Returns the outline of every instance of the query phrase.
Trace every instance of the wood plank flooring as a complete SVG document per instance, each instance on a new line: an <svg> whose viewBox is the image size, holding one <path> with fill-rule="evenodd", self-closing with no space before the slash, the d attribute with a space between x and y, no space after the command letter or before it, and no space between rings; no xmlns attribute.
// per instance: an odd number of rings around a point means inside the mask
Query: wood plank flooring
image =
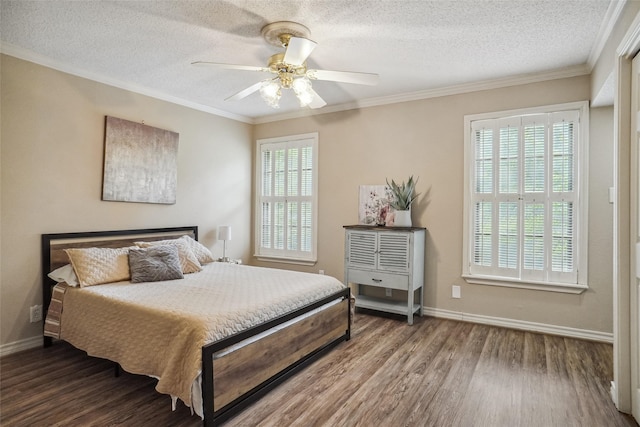
<svg viewBox="0 0 640 427"><path fill-rule="evenodd" d="M426 317L417 318L413 327L401 320L357 313L351 339L274 390L258 402L227 422L227 426L579 426L637 426L632 418L618 412L608 396L612 374L612 345ZM89 357L64 342L47 349L35 349L4 357L0 361L0 426L201 426L201 420L180 402L172 413L170 398L154 391L155 379L125 373L115 378L111 362Z"/></svg>

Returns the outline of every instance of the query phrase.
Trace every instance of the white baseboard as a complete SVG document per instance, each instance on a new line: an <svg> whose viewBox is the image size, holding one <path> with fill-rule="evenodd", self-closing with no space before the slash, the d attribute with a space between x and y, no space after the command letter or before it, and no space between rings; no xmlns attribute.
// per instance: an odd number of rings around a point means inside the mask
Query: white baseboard
<svg viewBox="0 0 640 427"><path fill-rule="evenodd" d="M440 309L429 307L423 307L423 314L430 316L469 322L509 328L513 329L544 333L607 343L613 343L613 334L609 333L579 329L540 323L466 313ZM0 357L21 351L41 346L43 345L43 336L34 337L6 344L0 346ZM614 396L615 385L612 381L611 389L612 396Z"/></svg>
<svg viewBox="0 0 640 427"><path fill-rule="evenodd" d="M611 381L610 384L610 394L613 402L616 408L618 408L618 397L617 386L615 381Z"/></svg>
<svg viewBox="0 0 640 427"><path fill-rule="evenodd" d="M547 324L504 318L466 313L440 309L429 307L423 307L423 313L430 316L475 323L527 331L537 332L574 338L613 344L613 333L601 332Z"/></svg>
<svg viewBox="0 0 640 427"><path fill-rule="evenodd" d="M29 349L38 347L43 345L43 336L37 336L1 345L0 346L0 357L21 351Z"/></svg>

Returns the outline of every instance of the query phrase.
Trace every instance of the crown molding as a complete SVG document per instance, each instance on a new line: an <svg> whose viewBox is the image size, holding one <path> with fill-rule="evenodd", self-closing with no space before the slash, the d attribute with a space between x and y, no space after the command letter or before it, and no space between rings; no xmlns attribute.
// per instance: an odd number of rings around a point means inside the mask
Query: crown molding
<svg viewBox="0 0 640 427"><path fill-rule="evenodd" d="M190 101L139 85L121 81L104 75L83 70L8 43L1 43L0 48L1 53L80 77L179 105L249 124L260 124L357 109L433 98L534 83L589 74L591 70L590 66L586 64L542 72L525 74L503 78L456 85L446 87L372 98L324 107L318 110L302 109L291 112L253 118L232 113Z"/></svg>
<svg viewBox="0 0 640 427"><path fill-rule="evenodd" d="M543 72L525 74L503 78L470 83L446 87L406 93L401 94L367 99L360 101L325 107L319 110L302 109L298 111L255 118L254 123L259 124L316 115L383 105L456 95L473 92L527 84L586 75L590 73L590 68L588 64L574 66Z"/></svg>
<svg viewBox="0 0 640 427"><path fill-rule="evenodd" d="M254 120L248 117L231 113L177 97L143 86L115 79L98 73L90 72L33 52L29 50L15 46L9 43L4 42L0 44L0 53L60 71L69 74L139 94L204 112L238 121L253 124Z"/></svg>
<svg viewBox="0 0 640 427"><path fill-rule="evenodd" d="M596 39L589 56L587 62L592 71L603 50L605 45L609 38L628 0L611 0L610 3L600 27Z"/></svg>
<svg viewBox="0 0 640 427"><path fill-rule="evenodd" d="M630 61L632 60L634 56L638 54L638 50L640 47L640 12L635 18L629 27L625 35L616 50L616 56L620 56L626 58Z"/></svg>

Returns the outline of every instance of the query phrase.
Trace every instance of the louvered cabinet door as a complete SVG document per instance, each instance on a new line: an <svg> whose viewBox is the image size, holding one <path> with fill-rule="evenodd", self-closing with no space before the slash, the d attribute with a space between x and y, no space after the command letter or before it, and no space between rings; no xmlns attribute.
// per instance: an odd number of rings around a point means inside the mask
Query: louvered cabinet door
<svg viewBox="0 0 640 427"><path fill-rule="evenodd" d="M427 230L418 227L397 229L379 227L345 226L346 231L345 242L345 283L355 285L356 307L398 314L406 315L409 324L413 324L413 314L422 314L424 275L425 234ZM366 287L385 289L385 294L391 298L372 297Z"/></svg>
<svg viewBox="0 0 640 427"><path fill-rule="evenodd" d="M377 255L377 238L375 233L367 232L352 231L347 233L347 265L352 267L375 268Z"/></svg>
<svg viewBox="0 0 640 427"><path fill-rule="evenodd" d="M410 264L409 262L410 242L412 233L380 232L378 235L378 259L377 268L380 270L385 270L403 272L408 272Z"/></svg>

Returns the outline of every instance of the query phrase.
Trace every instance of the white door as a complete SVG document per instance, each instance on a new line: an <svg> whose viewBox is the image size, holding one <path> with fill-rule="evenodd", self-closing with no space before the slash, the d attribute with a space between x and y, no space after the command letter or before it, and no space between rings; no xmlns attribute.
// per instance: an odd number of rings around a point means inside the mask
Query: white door
<svg viewBox="0 0 640 427"><path fill-rule="evenodd" d="M633 161L631 167L631 198L632 204L631 213L632 235L631 262L632 266L631 271L636 273L631 275L630 321L631 343L630 341L631 359L632 414L636 420L640 420L640 294L640 54L633 59L632 66L631 119L632 123L631 128L631 152Z"/></svg>

